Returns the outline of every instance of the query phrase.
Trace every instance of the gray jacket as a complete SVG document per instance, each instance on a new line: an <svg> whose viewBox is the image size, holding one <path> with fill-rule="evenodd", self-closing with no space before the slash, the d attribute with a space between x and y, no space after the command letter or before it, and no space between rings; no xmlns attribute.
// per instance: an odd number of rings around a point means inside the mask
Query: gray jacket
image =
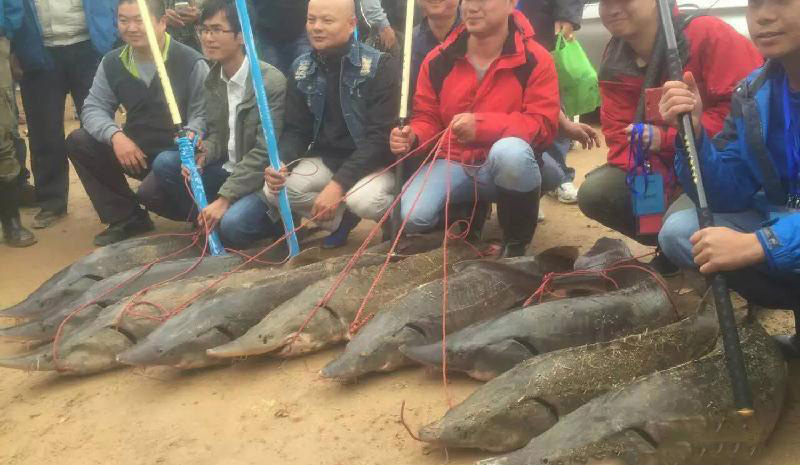
<svg viewBox="0 0 800 465"><path fill-rule="evenodd" d="M234 129L236 136L235 163L232 172L219 191L219 195L233 202L253 192L261 191L264 183L264 170L269 165L269 161L251 77L248 77L244 99L237 109L236 122ZM205 165L225 162L228 158L228 142L229 136L227 87L220 75L221 66L217 64L211 70L205 82L208 131L203 145L207 151ZM261 61L260 65L267 94L271 116L277 138L281 136L283 128L286 90L286 79L278 69Z"/></svg>

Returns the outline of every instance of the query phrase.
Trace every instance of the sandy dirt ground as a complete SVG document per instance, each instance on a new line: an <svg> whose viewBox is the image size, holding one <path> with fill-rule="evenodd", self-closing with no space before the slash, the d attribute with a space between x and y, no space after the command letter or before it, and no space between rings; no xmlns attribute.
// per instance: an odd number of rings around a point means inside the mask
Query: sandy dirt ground
<svg viewBox="0 0 800 465"><path fill-rule="evenodd" d="M265 359L251 359L228 366L185 373L166 368L142 370L124 369L85 378L61 377L52 373L29 373L0 369L0 464L15 465L165 464L184 465L296 464L301 465L412 465L467 464L490 454L430 449L410 438L399 422L400 403L406 402L406 420L414 429L443 415L448 405L440 376L421 369L406 369L393 374L369 377L354 385L344 386L321 379L317 373L340 349L335 349L308 357L284 362ZM69 218L46 231L38 231L39 245L19 251L0 244L0 309L21 300L55 272L92 250L91 239L101 228L91 206L73 172ZM597 237L616 235L583 217L576 206L564 206L547 197L542 204L548 220L538 228L533 251L557 245L575 245L587 249ZM800 366L792 364L790 390L784 413L766 451L751 461L757 465L788 465L800 462L800 442L796 441L800 417L798 382ZM589 169L603 162L603 150L571 152L569 162L578 169L578 183ZM447 390L452 402L460 402L480 384L454 375ZM787 328L786 313L772 313L762 317L770 330L780 332ZM187 232L187 226L158 220L159 231ZM0 342L0 357L20 352L21 346ZM353 247L369 228L365 223L351 241ZM24 221L29 224L34 211L24 211ZM635 254L648 250L631 243Z"/></svg>

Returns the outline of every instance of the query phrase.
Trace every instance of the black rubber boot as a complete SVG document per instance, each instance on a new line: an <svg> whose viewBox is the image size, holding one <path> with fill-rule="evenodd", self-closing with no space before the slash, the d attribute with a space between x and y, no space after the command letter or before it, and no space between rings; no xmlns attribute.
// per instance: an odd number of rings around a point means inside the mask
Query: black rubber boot
<svg viewBox="0 0 800 465"><path fill-rule="evenodd" d="M17 181L0 183L0 220L3 230L3 235L6 245L17 248L27 247L36 243L37 241L34 235L28 230L22 226L19 213L19 187Z"/></svg>
<svg viewBox="0 0 800 465"><path fill-rule="evenodd" d="M537 226L540 197L540 188L527 192L517 192L497 187L497 210L498 220L503 232L503 247L500 258L508 258L526 255L527 248L533 238Z"/></svg>
<svg viewBox="0 0 800 465"><path fill-rule="evenodd" d="M450 211L448 228L457 222L460 222L459 232L463 232L465 227L472 218L472 222L469 228L469 232L466 237L467 242L476 243L480 241L483 229L490 210L490 204L483 201L478 201L476 205L472 202L468 202L456 204L450 207ZM473 215L473 207L474 209L474 218Z"/></svg>
<svg viewBox="0 0 800 465"><path fill-rule="evenodd" d="M783 354L788 359L800 359L800 337L797 333L797 329L800 328L800 309L794 309L795 327L795 334L779 335L773 336L774 340Z"/></svg>

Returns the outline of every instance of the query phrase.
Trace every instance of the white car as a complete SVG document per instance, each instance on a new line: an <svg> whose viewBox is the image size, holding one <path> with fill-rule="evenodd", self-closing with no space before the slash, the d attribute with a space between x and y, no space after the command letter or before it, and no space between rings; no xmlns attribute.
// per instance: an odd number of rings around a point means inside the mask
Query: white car
<svg viewBox="0 0 800 465"><path fill-rule="evenodd" d="M597 0L589 0L585 6L581 29L576 32L576 36L596 69L598 69L607 43L611 37L600 20ZM679 2L680 9L684 11L693 11L697 15L707 15L719 17L731 25L742 34L749 37L745 14L747 6L747 0L695 0L690 3Z"/></svg>

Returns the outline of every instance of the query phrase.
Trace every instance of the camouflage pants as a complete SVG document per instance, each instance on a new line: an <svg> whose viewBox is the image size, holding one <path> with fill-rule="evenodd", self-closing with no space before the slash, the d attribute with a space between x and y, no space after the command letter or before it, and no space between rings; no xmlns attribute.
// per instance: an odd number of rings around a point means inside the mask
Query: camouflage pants
<svg viewBox="0 0 800 465"><path fill-rule="evenodd" d="M12 80L9 61L10 49L9 41L4 37L0 37L0 182L9 182L15 180L21 171L16 155L14 139L14 129L18 122L14 115L12 100Z"/></svg>

